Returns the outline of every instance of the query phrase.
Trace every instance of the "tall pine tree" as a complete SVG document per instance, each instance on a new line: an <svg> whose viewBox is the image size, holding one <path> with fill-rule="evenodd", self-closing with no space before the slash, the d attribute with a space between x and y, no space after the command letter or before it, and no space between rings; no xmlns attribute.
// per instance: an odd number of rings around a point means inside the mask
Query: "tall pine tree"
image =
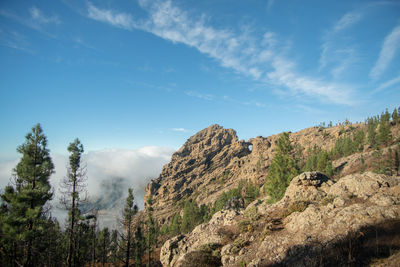
<svg viewBox="0 0 400 267"><path fill-rule="evenodd" d="M39 123L33 127L31 132L26 135L25 143L18 147L17 150L22 156L19 162L13 171L14 173L15 183L6 187L2 196L7 211L4 223L5 234L11 244L12 250L11 257L12 265L37 266L41 257L41 250L37 248L45 234L44 226L47 222L45 205L52 197L51 187L49 183L49 177L54 171L54 167L47 146L47 140Z"/></svg>
<svg viewBox="0 0 400 267"><path fill-rule="evenodd" d="M132 254L132 250L133 234L132 223L135 215L136 215L138 211L138 207L134 204L134 200L133 191L130 187L128 190L128 195L123 213L123 222L122 222L125 230L125 234L123 237L124 242L125 240L124 249L125 254L124 261L124 266L129 267L129 262L133 255Z"/></svg>
<svg viewBox="0 0 400 267"><path fill-rule="evenodd" d="M152 253L157 243L157 235L158 229L157 224L154 219L152 215L153 210L152 206L153 202L152 199L152 195L150 195L147 200L147 206L146 210L147 216L147 234L146 241L148 256L148 261L147 266L150 267L152 263Z"/></svg>
<svg viewBox="0 0 400 267"><path fill-rule="evenodd" d="M76 240L76 226L79 220L80 212L78 207L81 200L82 202L82 198L81 194L85 191L85 183L86 178L84 169L81 165L81 158L84 151L83 146L77 138L73 142L69 144L68 149L70 153L69 160L69 166L67 172L67 177L65 177L61 184L62 190L62 194L61 201L69 212L68 223L68 248L67 265L70 267L75 266Z"/></svg>

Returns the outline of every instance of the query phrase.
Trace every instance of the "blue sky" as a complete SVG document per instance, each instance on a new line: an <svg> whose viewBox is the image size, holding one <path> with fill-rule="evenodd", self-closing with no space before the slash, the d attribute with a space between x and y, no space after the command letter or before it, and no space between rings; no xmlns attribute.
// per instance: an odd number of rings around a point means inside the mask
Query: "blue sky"
<svg viewBox="0 0 400 267"><path fill-rule="evenodd" d="M266 136L288 130L295 131L327 121L360 121L368 116L378 114L386 108L392 109L400 104L400 1L364 1L236 0L118 1L114 0L92 1L5 1L0 1L0 120L2 127L0 134L0 160L18 157L14 149L24 141L24 136L36 122L40 122L49 140L51 152L66 154L66 146L76 137L80 138L87 151L95 151L107 148L134 149L151 146L177 149L194 133L214 123L237 130L240 139L246 139L260 135Z"/></svg>

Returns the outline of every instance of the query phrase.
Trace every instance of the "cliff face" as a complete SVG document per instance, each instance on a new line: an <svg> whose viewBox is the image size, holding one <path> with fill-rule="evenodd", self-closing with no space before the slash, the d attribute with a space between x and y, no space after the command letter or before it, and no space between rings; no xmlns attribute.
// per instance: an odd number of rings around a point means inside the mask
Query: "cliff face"
<svg viewBox="0 0 400 267"><path fill-rule="evenodd" d="M217 125L212 125L189 138L185 144L176 152L173 155L170 163L164 166L162 171L159 177L147 185L145 198L151 193L154 201L155 217L162 223L169 220L178 210L178 202L196 193L198 203L207 202L207 198L214 193L226 187L217 181L228 167L235 164L239 166L242 158L250 154L249 143L243 141L239 141L235 131L231 129L225 129Z"/></svg>
<svg viewBox="0 0 400 267"><path fill-rule="evenodd" d="M223 192L233 188L243 179L251 180L255 184L262 185L265 181L269 165L273 157L276 142L279 135L252 138L246 142L238 139L235 131L231 129L225 129L218 125L212 125L191 136L178 151L174 153L170 163L164 166L159 177L148 184L145 199L151 194L154 201L154 215L161 224L169 221L175 213L179 212L184 199L191 196L199 205L213 203ZM338 136L343 134L339 127L328 128L323 130L316 127L312 127L289 135L292 142L306 148L317 145L325 149L332 148Z"/></svg>

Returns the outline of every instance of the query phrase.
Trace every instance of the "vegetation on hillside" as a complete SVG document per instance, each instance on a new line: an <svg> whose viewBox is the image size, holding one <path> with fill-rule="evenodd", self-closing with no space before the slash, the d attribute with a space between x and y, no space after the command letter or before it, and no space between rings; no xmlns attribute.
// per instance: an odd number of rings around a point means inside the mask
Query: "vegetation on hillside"
<svg viewBox="0 0 400 267"><path fill-rule="evenodd" d="M337 159L370 149L374 151L374 160L371 167L374 172L389 174L398 173L400 168L399 162L400 144L393 150L390 146L400 142L400 140L393 140L390 128L391 125L395 125L400 123L400 108L395 108L391 115L387 110L380 115L369 118L365 121L366 128L359 125L354 126L347 120L342 124L347 126L349 133L347 134L344 126L340 129L340 136L336 140L333 148L328 151L316 146L307 149L306 153L295 153L293 146L290 142L289 133L285 133L281 134L277 142L277 147L276 152L270 166L270 168L264 188L266 193L270 196L270 201L275 202L281 199L284 194L287 187L292 179L301 172L308 171L320 171L331 177L339 174L340 169L334 170L332 162ZM366 167L365 159L361 158L361 171L365 171ZM383 157L382 148L389 147L387 153ZM300 150L305 150L302 148L296 148ZM324 128L324 124L319 127Z"/></svg>

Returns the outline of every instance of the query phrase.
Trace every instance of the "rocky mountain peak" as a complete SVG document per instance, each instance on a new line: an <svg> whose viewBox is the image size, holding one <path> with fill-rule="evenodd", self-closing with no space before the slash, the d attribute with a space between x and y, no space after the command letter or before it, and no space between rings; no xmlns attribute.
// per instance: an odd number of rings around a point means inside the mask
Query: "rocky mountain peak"
<svg viewBox="0 0 400 267"><path fill-rule="evenodd" d="M249 148L250 144L244 141L239 141L235 131L232 129L226 129L221 126L214 124L200 131L188 139L182 147L178 151L174 153L169 164L165 165L159 177L151 182L146 188L147 196L151 194L154 196L157 217L162 221L169 220L177 211L176 206L177 202L191 196L193 192L199 191L207 186L217 191L219 185L208 186L215 182L233 161L237 161L241 158L251 153ZM209 196L212 192L207 192L207 194L200 194L200 199L195 199L197 202Z"/></svg>
<svg viewBox="0 0 400 267"><path fill-rule="evenodd" d="M180 149L173 154L172 160L180 158L188 157L211 156L222 149L224 147L238 141L236 133L233 129L226 129L219 125L215 124L200 131L194 135L190 137Z"/></svg>

